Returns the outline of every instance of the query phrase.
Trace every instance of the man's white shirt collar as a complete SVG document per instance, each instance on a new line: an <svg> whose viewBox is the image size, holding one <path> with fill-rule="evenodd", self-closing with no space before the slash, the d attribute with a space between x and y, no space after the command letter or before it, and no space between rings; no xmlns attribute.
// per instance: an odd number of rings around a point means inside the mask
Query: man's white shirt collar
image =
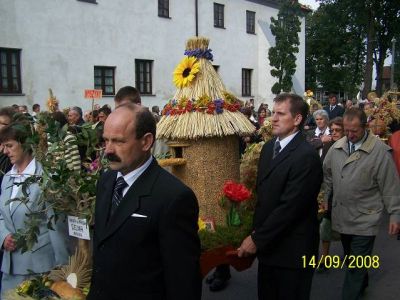
<svg viewBox="0 0 400 300"><path fill-rule="evenodd" d="M117 179L122 176L128 185L123 191L123 196L125 196L125 195L129 189L133 184L140 176L150 165L153 159L153 156L149 156L151 157L140 167L132 171L124 176L122 173L118 172L117 177Z"/></svg>
<svg viewBox="0 0 400 300"><path fill-rule="evenodd" d="M278 136L277 141L279 141L281 148L279 152L280 152L289 144L299 131L296 132L288 136L281 140L280 141Z"/></svg>

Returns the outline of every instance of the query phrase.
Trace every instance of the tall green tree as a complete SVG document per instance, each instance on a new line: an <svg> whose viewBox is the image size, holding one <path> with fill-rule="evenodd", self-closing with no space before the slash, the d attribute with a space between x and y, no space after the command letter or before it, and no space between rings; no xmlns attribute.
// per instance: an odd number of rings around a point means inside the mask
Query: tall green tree
<svg viewBox="0 0 400 300"><path fill-rule="evenodd" d="M344 1L340 3L327 2L321 4L318 10L308 16L306 20L306 88L314 90L319 87L326 91L343 91L354 97L358 91L358 87L362 81L362 77L364 68L365 46L363 39L363 27L356 22L349 22L350 19L354 19L355 15L347 11L347 3Z"/></svg>
<svg viewBox="0 0 400 300"><path fill-rule="evenodd" d="M400 27L399 23L400 13L400 1L396 0L367 0L363 1L345 0L319 0L322 3L321 8L325 5L329 5L339 12L345 17L343 26L347 28L360 28L358 32L365 44L366 50L364 58L365 64L363 97L371 90L372 82L372 75L374 62L377 75L376 80L376 87L378 94L382 94L382 79L384 62L388 55L391 45L392 38L400 33ZM336 39L336 31L332 36Z"/></svg>
<svg viewBox="0 0 400 300"><path fill-rule="evenodd" d="M288 92L291 91L293 85L292 78L296 70L296 58L295 54L299 51L298 47L300 43L298 34L301 30L301 24L300 17L302 14L300 6L297 1L283 0L280 7L277 18L271 17L271 23L270 28L272 33L275 37L275 46L269 49L268 53L271 69L271 75L277 78L277 82L272 86L271 90L274 94L278 94L282 91Z"/></svg>

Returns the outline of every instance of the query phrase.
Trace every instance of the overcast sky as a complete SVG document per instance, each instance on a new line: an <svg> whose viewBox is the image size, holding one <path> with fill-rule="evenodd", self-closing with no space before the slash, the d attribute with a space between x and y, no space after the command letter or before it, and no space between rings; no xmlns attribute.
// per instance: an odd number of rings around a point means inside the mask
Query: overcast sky
<svg viewBox="0 0 400 300"><path fill-rule="evenodd" d="M303 4L310 5L313 10L314 8L314 10L318 8L319 4L319 3L314 0L300 0L299 2Z"/></svg>

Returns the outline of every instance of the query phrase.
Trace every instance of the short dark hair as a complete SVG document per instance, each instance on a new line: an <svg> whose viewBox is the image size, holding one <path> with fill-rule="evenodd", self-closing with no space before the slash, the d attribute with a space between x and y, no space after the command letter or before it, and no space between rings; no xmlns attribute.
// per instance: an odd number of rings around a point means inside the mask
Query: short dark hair
<svg viewBox="0 0 400 300"><path fill-rule="evenodd" d="M298 114L301 114L302 118L302 119L298 127L300 129L302 129L307 117L309 111L309 107L307 103L304 101L302 97L296 94L292 93L280 93L274 100L274 102L280 103L281 102L289 101L290 105L290 110L292 117L294 117Z"/></svg>
<svg viewBox="0 0 400 300"><path fill-rule="evenodd" d="M107 115L107 116L111 114L111 109L106 105L105 105L98 110L99 113L102 112L106 115Z"/></svg>
<svg viewBox="0 0 400 300"><path fill-rule="evenodd" d="M56 121L60 124L60 128L64 126L64 125L68 123L67 119L64 113L63 113L59 111L55 111L57 112L53 112L51 115L55 121Z"/></svg>
<svg viewBox="0 0 400 300"><path fill-rule="evenodd" d="M337 117L333 118L333 119L329 121L329 127L330 127L334 124L339 126L343 128L343 118L341 117Z"/></svg>
<svg viewBox="0 0 400 300"><path fill-rule="evenodd" d="M150 133L154 136L153 144L156 138L156 121L153 115L147 107L144 107L137 104L127 103L119 106L116 109L126 108L135 114L136 118L135 127L135 131L136 139L141 139L146 133Z"/></svg>
<svg viewBox="0 0 400 300"><path fill-rule="evenodd" d="M130 86L126 86L121 88L120 88L115 96L115 102L119 103L123 101L125 99L127 99L129 102L137 104L141 104L141 99L139 91L134 87Z"/></svg>
<svg viewBox="0 0 400 300"><path fill-rule="evenodd" d="M97 118L99 114L99 110L94 110L90 112L90 114L93 118Z"/></svg>
<svg viewBox="0 0 400 300"><path fill-rule="evenodd" d="M335 92L334 94L333 92L329 94L328 98L333 98L334 96L337 100L337 96Z"/></svg>
<svg viewBox="0 0 400 300"><path fill-rule="evenodd" d="M0 144L6 142L10 140L14 140L18 142L23 146L24 150L28 151L29 153L33 152L32 148L28 145L26 143L27 139L32 136L32 131L33 129L28 122L14 122L9 125L3 128L0 132Z"/></svg>
<svg viewBox="0 0 400 300"><path fill-rule="evenodd" d="M37 104L33 104L32 109L33 111L38 108L40 108L40 105L36 103Z"/></svg>
<svg viewBox="0 0 400 300"><path fill-rule="evenodd" d="M343 116L343 120L345 119L352 120L355 118L359 119L362 127L365 128L366 128L367 124L367 117L364 111L364 110L361 109L356 107L352 107L345 111L344 115Z"/></svg>
<svg viewBox="0 0 400 300"><path fill-rule="evenodd" d="M139 139L143 137L146 133L151 133L153 136L155 141L156 135L156 121L153 115L149 110L148 108L144 108L139 110L136 112L136 138Z"/></svg>

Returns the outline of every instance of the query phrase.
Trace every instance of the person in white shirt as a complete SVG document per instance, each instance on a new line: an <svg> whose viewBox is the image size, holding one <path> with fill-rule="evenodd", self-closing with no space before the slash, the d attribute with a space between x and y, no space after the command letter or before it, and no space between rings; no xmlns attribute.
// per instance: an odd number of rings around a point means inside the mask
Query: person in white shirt
<svg viewBox="0 0 400 300"><path fill-rule="evenodd" d="M324 110L318 110L313 113L313 116L317 126L315 130L309 131L307 137L307 141L317 150L320 157L322 158L324 153L323 149L325 145L329 144L332 140L330 133L330 128L328 127L329 119L328 113Z"/></svg>

